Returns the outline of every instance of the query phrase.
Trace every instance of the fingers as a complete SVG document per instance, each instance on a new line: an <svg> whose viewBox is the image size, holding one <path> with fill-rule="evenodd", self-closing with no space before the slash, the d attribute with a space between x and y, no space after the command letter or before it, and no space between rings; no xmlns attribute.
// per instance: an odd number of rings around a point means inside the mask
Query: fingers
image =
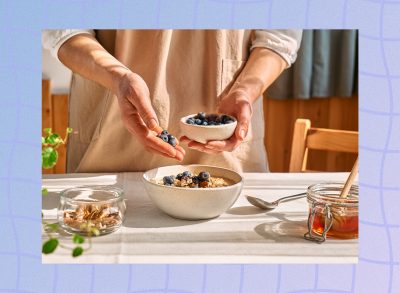
<svg viewBox="0 0 400 293"><path fill-rule="evenodd" d="M170 158L175 158L180 161L182 161L185 154L184 149L178 145L175 148L170 145L157 137L155 132L149 130L140 116L136 113L129 115L123 115L123 120L126 127L129 131L140 139L143 143L147 149Z"/></svg>
<svg viewBox="0 0 400 293"><path fill-rule="evenodd" d="M171 158L170 156L166 154L159 151L160 150L155 149L150 146L149 146L145 149L151 153L158 155L160 155L167 158ZM177 152L176 156L173 158L181 162L183 160L185 153L186 152L180 147L178 148L181 148Z"/></svg>
<svg viewBox="0 0 400 293"><path fill-rule="evenodd" d="M241 141L234 135L232 137L227 140L219 141L209 141L205 146L207 149L217 151L232 151L238 147L240 145Z"/></svg>
<svg viewBox="0 0 400 293"><path fill-rule="evenodd" d="M154 110L148 97L139 96L131 102L136 109L145 124L149 129L158 133L162 131L162 129L159 125L158 119Z"/></svg>
<svg viewBox="0 0 400 293"><path fill-rule="evenodd" d="M207 145L203 144L193 141L192 141L188 143L188 147L192 149L210 154L218 154L222 152L222 151L206 148L206 146Z"/></svg>
<svg viewBox="0 0 400 293"><path fill-rule="evenodd" d="M170 145L154 135L153 133L149 133L148 137L147 135L145 142L147 147L148 146L151 147L170 156L171 157L175 157L177 152L175 148Z"/></svg>
<svg viewBox="0 0 400 293"><path fill-rule="evenodd" d="M222 150L216 150L210 149L206 147L206 144L202 144L198 142L192 140L185 136L182 136L180 139L181 142L187 144L189 148L199 151L211 154L218 154L222 152Z"/></svg>
<svg viewBox="0 0 400 293"><path fill-rule="evenodd" d="M235 130L235 135L238 140L243 141L246 137L248 132L250 121L251 121L252 109L250 102L246 101L242 101L239 105L238 114L237 112L237 117L236 117L238 122L237 126Z"/></svg>
<svg viewBox="0 0 400 293"><path fill-rule="evenodd" d="M136 74L132 74L129 79L129 86L125 90L125 95L126 99L130 102L143 120L146 125L149 129L154 131L159 132L160 128L157 116L155 112L151 103L149 89L145 81L140 76Z"/></svg>
<svg viewBox="0 0 400 293"><path fill-rule="evenodd" d="M185 154L185 152L182 147L182 150L178 150L176 154L175 159L181 162L183 161Z"/></svg>
<svg viewBox="0 0 400 293"><path fill-rule="evenodd" d="M188 143L192 141L192 140L185 136L183 136L179 138L179 140L180 142L188 144Z"/></svg>
<svg viewBox="0 0 400 293"><path fill-rule="evenodd" d="M182 136L180 139L181 142L187 144L189 148L197 150L203 152L211 154L218 154L224 151L228 151L230 152L237 148L240 145L241 141L237 139L237 138L234 134L230 139L221 141L209 141L205 144L200 143L192 140L185 136Z"/></svg>

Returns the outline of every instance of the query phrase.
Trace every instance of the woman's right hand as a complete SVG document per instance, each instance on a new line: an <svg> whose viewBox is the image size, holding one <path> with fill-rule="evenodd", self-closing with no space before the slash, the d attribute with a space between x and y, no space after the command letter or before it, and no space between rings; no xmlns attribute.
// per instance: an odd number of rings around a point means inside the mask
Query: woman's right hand
<svg viewBox="0 0 400 293"><path fill-rule="evenodd" d="M159 124L156 114L151 104L149 90L143 78L139 75L127 70L122 76L117 78L115 90L120 108L122 121L129 132L133 134L145 147L147 151L180 161L182 161L185 154L184 149L178 145L175 148L157 137L157 134L161 133L162 129Z"/></svg>

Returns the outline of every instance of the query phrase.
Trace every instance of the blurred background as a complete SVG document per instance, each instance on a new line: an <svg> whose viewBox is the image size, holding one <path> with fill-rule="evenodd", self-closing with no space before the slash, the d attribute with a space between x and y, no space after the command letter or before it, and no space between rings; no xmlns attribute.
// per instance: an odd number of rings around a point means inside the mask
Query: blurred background
<svg viewBox="0 0 400 293"><path fill-rule="evenodd" d="M358 30L304 30L301 46L295 64L283 73L267 91L264 96L265 134L265 146L267 150L270 172L289 172L294 127L296 119L301 118L309 119L312 127L354 131L358 131ZM54 58L47 50L42 49L42 128L51 127L55 133L59 133L63 136L68 125L68 97L71 72ZM320 171L350 171L358 154L309 149L306 169ZM59 161L53 169L43 170L43 174L54 173L65 173L66 149L62 145L59 150Z"/></svg>

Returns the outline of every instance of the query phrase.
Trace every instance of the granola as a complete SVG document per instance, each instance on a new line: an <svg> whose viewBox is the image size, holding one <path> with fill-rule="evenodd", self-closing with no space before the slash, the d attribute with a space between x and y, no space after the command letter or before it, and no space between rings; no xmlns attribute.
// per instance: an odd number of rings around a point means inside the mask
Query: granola
<svg viewBox="0 0 400 293"><path fill-rule="evenodd" d="M192 174L188 171L185 171L175 176L174 175L166 176L162 178L156 179L152 179L153 182L160 185L172 186L176 187L189 188L213 188L224 187L230 185L227 179L220 177L213 177L207 172L200 172L197 174Z"/></svg>
<svg viewBox="0 0 400 293"><path fill-rule="evenodd" d="M116 207L112 207L107 204L81 204L74 210L68 210L64 211L64 224L65 224L78 231L85 232L87 224L90 223L91 226L100 230L106 229L118 226L122 223L122 217L120 213Z"/></svg>

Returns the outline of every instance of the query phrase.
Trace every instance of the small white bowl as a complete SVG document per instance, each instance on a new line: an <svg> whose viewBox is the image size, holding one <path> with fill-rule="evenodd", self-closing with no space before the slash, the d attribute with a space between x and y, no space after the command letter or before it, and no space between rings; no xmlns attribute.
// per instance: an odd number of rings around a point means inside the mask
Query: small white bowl
<svg viewBox="0 0 400 293"><path fill-rule="evenodd" d="M143 178L145 188L150 198L157 207L164 212L169 215L176 218L190 220L197 220L214 218L220 215L230 208L236 201L243 187L243 178L237 173L231 170L213 166L201 165L175 165L152 169L144 173ZM221 177L230 180L233 184L225 187L211 188L188 188L160 185L152 181L152 179L158 179L166 176L179 174L187 170L193 174L203 171L209 172L212 177Z"/></svg>
<svg viewBox="0 0 400 293"><path fill-rule="evenodd" d="M182 134L192 140L205 144L209 141L216 140L224 140L228 139L233 135L237 125L237 120L233 116L227 115L235 121L232 123L217 125L206 125L208 126L189 124L185 122L188 118L196 116L198 114L192 114L181 118L180 123Z"/></svg>

